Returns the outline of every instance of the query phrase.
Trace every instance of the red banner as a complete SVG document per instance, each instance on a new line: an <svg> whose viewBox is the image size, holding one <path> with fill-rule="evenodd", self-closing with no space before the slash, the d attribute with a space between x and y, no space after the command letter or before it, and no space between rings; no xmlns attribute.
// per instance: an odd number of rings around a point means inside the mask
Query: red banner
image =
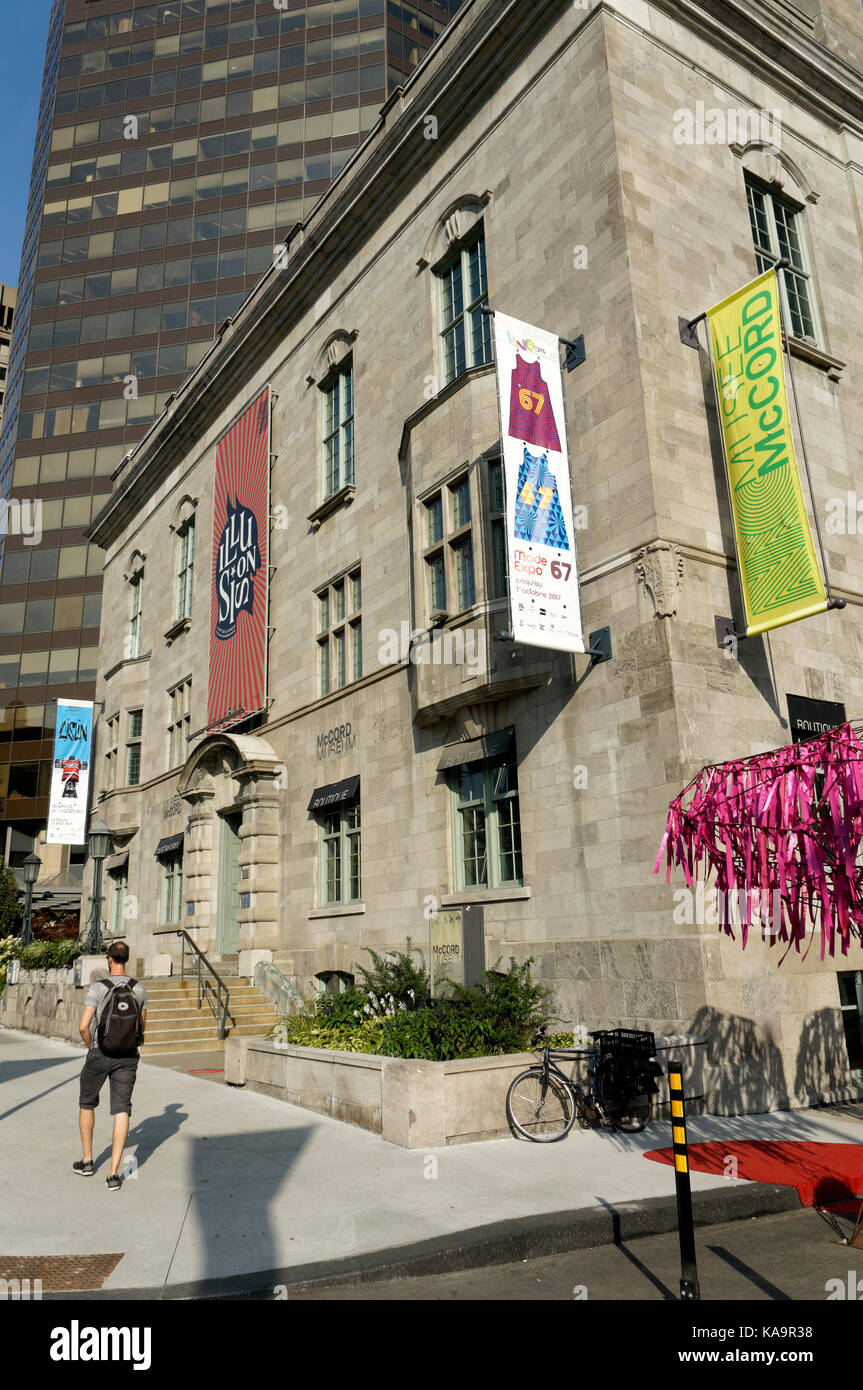
<svg viewBox="0 0 863 1390"><path fill-rule="evenodd" d="M265 708L267 647L270 418L269 386L265 388L219 440L216 449L208 698L208 723L212 725L231 717L231 723Z"/></svg>

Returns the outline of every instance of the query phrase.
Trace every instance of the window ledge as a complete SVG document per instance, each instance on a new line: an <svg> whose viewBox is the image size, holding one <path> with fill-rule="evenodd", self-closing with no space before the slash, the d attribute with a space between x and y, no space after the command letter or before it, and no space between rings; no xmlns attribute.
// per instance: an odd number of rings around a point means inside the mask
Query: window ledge
<svg viewBox="0 0 863 1390"><path fill-rule="evenodd" d="M829 379L837 382L841 379L842 373L847 364L843 361L828 353L810 341L792 336L786 340L790 353L794 356L800 358L825 371Z"/></svg>
<svg viewBox="0 0 863 1390"><path fill-rule="evenodd" d="M125 667L144 662L149 660L152 655L152 651L149 651L136 658L129 658L122 660L109 669L104 672L104 679L108 680L115 674Z"/></svg>
<svg viewBox="0 0 863 1390"><path fill-rule="evenodd" d="M495 889L467 889L457 892L442 895L440 901L442 907L465 905L476 903L491 903L531 899L531 888L527 886L514 886L509 888Z"/></svg>
<svg viewBox="0 0 863 1390"><path fill-rule="evenodd" d="M166 630L164 634L166 642L170 645L181 635L190 629L192 622L191 616L185 616L178 619Z"/></svg>
<svg viewBox="0 0 863 1390"><path fill-rule="evenodd" d="M352 483L346 485L328 496L306 519L316 528L330 515L341 507L352 503L356 494L356 485Z"/></svg>
<svg viewBox="0 0 863 1390"><path fill-rule="evenodd" d="M364 901L345 905L335 905L311 910L308 914L309 919L347 916L352 915L365 914L366 906Z"/></svg>

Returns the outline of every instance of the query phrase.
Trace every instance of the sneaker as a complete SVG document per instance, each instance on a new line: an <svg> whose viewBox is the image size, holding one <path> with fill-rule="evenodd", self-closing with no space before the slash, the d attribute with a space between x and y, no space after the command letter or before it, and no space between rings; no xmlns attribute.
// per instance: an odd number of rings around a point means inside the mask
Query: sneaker
<svg viewBox="0 0 863 1390"><path fill-rule="evenodd" d="M81 1160L72 1164L73 1171L83 1176L93 1176L95 1173L95 1166L92 1160L88 1161Z"/></svg>
<svg viewBox="0 0 863 1390"><path fill-rule="evenodd" d="M119 1191L121 1184L121 1178L117 1175L109 1175L106 1180L106 1184L109 1191Z"/></svg>

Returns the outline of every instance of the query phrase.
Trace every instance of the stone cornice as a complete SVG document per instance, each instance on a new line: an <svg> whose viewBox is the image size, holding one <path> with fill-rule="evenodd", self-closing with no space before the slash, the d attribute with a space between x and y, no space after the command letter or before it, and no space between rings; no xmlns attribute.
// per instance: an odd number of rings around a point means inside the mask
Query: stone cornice
<svg viewBox="0 0 863 1390"><path fill-rule="evenodd" d="M721 50L745 61L757 72L791 93L794 100L835 123L854 125L863 136L863 79L858 71L820 44L813 36L806 16L801 16L799 26L792 21L787 4L763 0L756 6L749 0L649 0L649 4L666 13L672 20L689 28ZM602 8L615 13L614 0L601 0Z"/></svg>

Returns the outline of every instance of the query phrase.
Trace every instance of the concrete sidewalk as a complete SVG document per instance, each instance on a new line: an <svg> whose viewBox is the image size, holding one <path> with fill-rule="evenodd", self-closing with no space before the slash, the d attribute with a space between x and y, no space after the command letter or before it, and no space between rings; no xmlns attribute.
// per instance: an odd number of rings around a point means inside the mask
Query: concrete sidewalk
<svg viewBox="0 0 863 1390"><path fill-rule="evenodd" d="M381 1263L430 1271L602 1244L622 1230L623 1236L666 1231L674 1226L673 1172L666 1166L642 1160L642 1151L671 1142L668 1124L654 1124L639 1136L574 1131L564 1143L537 1145L506 1139L423 1152L398 1149L367 1132L271 1099L142 1062L139 1068L127 1154L135 1157L138 1172L114 1195L104 1186L111 1137L106 1091L96 1119L96 1178L81 1180L70 1167L80 1155L77 1132L77 1082L84 1051L34 1035L0 1029L0 1198L2 1202L1 1256L73 1256L123 1254L96 1297L181 1297L337 1277ZM853 1112L785 1112L759 1117L691 1119L690 1138L788 1138L861 1143L863 1130ZM699 1220L717 1221L797 1206L794 1191L692 1174Z"/></svg>

